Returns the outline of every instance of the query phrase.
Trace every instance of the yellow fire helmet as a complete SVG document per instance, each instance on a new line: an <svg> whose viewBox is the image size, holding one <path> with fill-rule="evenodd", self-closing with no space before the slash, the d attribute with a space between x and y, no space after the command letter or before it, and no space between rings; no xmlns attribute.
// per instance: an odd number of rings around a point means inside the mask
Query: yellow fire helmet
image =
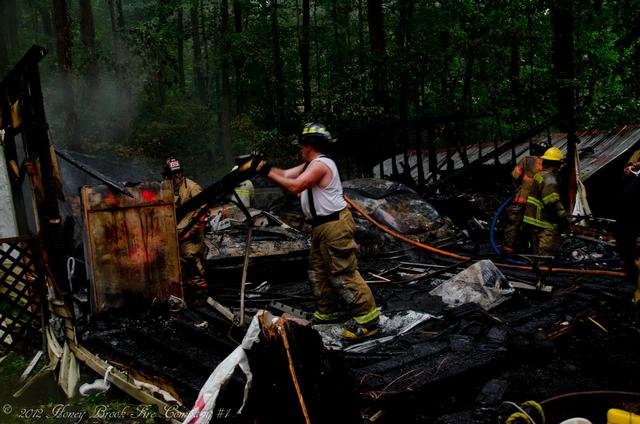
<svg viewBox="0 0 640 424"><path fill-rule="evenodd" d="M545 160L554 161L560 161L564 160L565 156L562 151L555 147L549 147L545 152L543 156L541 156L541 159Z"/></svg>

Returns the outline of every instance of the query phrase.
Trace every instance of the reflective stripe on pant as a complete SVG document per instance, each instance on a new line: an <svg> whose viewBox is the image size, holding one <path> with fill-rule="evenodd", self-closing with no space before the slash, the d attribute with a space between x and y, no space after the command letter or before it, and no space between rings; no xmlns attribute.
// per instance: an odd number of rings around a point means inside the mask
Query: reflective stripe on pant
<svg viewBox="0 0 640 424"><path fill-rule="evenodd" d="M351 316L360 324L365 324L378 318L379 314L371 291L358 271L356 253L357 245L354 240L355 224L349 210L345 208L340 213L340 219L315 226L312 231L311 248L309 259L309 278L317 304L317 310L315 315L319 318L323 316L333 316L340 308L341 302L345 304Z"/></svg>

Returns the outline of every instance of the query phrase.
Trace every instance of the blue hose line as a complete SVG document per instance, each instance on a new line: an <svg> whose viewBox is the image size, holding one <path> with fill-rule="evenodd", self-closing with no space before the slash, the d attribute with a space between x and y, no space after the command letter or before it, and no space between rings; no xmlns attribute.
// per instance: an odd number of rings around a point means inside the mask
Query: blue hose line
<svg viewBox="0 0 640 424"><path fill-rule="evenodd" d="M502 254L501 250L497 247L495 240L495 228L498 220L502 215L505 209L514 199L515 195L513 195L508 198L500 205L495 214L492 220L490 227L490 242L493 250L496 254L500 255ZM563 261L557 265L567 265L586 264L602 262L606 263L609 262L615 262L621 260L618 258L608 258L604 259L590 259L582 261L575 262ZM511 260L507 260L507 262L518 264L522 264L525 262Z"/></svg>
<svg viewBox="0 0 640 424"><path fill-rule="evenodd" d="M512 195L504 201L499 207L496 212L491 223L490 228L490 241L492 248L496 254L501 255L502 253L495 243L495 236L494 238L495 228L498 220L504 211L504 210L514 199L515 195Z"/></svg>

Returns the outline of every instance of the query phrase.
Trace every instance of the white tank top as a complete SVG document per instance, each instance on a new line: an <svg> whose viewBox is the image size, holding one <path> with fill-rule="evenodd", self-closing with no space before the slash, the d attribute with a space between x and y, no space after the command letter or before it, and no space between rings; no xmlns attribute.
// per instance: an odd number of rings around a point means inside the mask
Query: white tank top
<svg viewBox="0 0 640 424"><path fill-rule="evenodd" d="M317 216L326 216L345 208L347 204L343 197L343 189L338 170L334 161L326 156L320 156L309 162L319 161L327 166L331 170L332 176L330 182L324 189L319 187L317 184L302 192L300 198L302 211L306 219L313 219L308 199L308 194L310 190L313 194L313 198Z"/></svg>

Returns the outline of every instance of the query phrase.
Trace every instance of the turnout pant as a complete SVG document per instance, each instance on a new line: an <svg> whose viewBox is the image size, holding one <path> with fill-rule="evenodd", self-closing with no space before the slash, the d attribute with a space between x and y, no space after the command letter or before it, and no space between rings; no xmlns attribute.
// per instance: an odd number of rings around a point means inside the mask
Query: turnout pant
<svg viewBox="0 0 640 424"><path fill-rule="evenodd" d="M506 225L504 229L503 245L507 247L513 248L516 246L523 222L523 217L525 212L526 204L513 202L509 207L506 214Z"/></svg>
<svg viewBox="0 0 640 424"><path fill-rule="evenodd" d="M196 236L187 240L180 242L180 254L186 265L186 278L204 277L205 271L202 261L202 255L204 247L204 240L202 234L196 234Z"/></svg>
<svg viewBox="0 0 640 424"><path fill-rule="evenodd" d="M324 223L313 227L309 260L309 279L317 304L314 317L322 322L337 318L342 302L350 314L359 325L365 325L376 321L379 315L372 292L359 273L356 255L357 244L354 239L355 225L351 212L346 208L341 211L338 220Z"/></svg>

